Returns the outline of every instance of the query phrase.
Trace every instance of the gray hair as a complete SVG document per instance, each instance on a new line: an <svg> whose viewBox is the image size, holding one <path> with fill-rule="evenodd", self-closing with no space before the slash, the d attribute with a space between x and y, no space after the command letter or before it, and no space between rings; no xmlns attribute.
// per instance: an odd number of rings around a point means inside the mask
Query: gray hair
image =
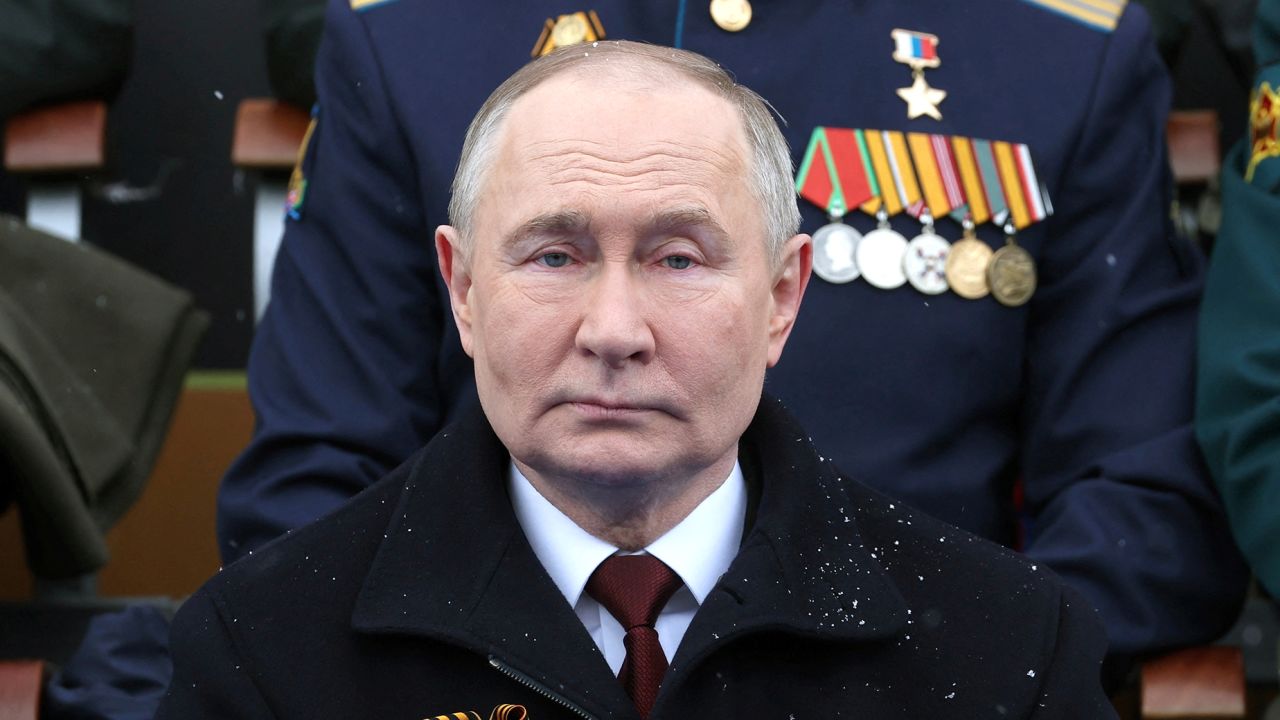
<svg viewBox="0 0 1280 720"><path fill-rule="evenodd" d="M620 56L631 63L623 67L666 70L676 77L691 81L733 104L742 120L751 157L751 190L763 208L767 247L776 261L785 242L798 232L801 220L792 178L792 166L789 148L765 100L748 88L736 83L728 73L709 59L689 51L626 41L610 41L565 47L529 63L501 84L489 97L469 125L454 180L448 212L468 251L474 215L489 169L492 165L504 119L518 99L551 77Z"/></svg>

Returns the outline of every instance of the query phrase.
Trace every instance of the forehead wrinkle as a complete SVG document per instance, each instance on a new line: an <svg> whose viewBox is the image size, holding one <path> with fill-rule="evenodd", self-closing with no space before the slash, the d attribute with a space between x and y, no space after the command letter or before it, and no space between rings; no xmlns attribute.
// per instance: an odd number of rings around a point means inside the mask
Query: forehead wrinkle
<svg viewBox="0 0 1280 720"><path fill-rule="evenodd" d="M520 146L526 161L565 161L573 158L616 163L633 163L651 158L693 161L731 167L741 164L745 159L735 146L741 143L735 138L726 143L708 136L695 136L687 139L675 140L654 140L638 146L620 141L604 142L581 138L565 138L531 141Z"/></svg>
<svg viewBox="0 0 1280 720"><path fill-rule="evenodd" d="M620 161L577 153L551 157L539 164L536 173L548 185L571 185L577 183L612 186L621 189L657 189L672 190L683 187L699 192L720 186L742 176L741 172L727 169L705 158L693 156L676 156L668 154L652 154L635 160Z"/></svg>
<svg viewBox="0 0 1280 720"><path fill-rule="evenodd" d="M705 138L692 138L690 142L659 141L636 145L575 139L562 139L533 142L520 148L523 163L537 169L549 183L562 183L610 177L620 179L643 179L663 185L673 184L666 176L673 174L706 182L717 180L717 174L739 177L744 173L745 163L734 147L712 142Z"/></svg>

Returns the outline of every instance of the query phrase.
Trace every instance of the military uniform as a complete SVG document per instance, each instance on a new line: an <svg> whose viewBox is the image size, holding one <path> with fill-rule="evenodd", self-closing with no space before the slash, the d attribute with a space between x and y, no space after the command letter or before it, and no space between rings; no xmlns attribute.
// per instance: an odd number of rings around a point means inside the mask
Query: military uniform
<svg viewBox="0 0 1280 720"><path fill-rule="evenodd" d="M1054 568L1101 611L1115 653L1132 654L1215 638L1234 619L1246 577L1191 434L1194 321L1201 280L1200 257L1171 234L1164 133L1170 91L1143 12L1119 0L1002 0L835 3L756 0L747 26L734 33L719 27L705 4L553 1L517 3L333 0L317 65L317 124L290 197L290 218L275 269L271 303L256 336L248 370L259 430L221 488L219 535L227 561L335 507L401 461L474 398L469 361L459 347L431 244L434 226L445 222L449 188L466 125L493 87L551 41L559 17L583 11L584 34L679 45L718 60L780 111L798 164L816 127L908 131L1026 145L1043 190L1042 220L1020 228L1015 240L1035 262L1040 288L1020 307L900 287L887 291L860 279L841 284L813 280L785 358L765 382L798 416L824 454L853 476L957 525L1011 546L1019 540L1014 486L1022 487L1027 553ZM940 118L909 116L898 91L915 86L912 68L896 59L895 28L930 35L939 65L922 70ZM987 220L976 234L991 250L1007 243L999 224ZM900 212L888 224L908 239L920 233L921 222ZM825 210L804 202L804 232L826 225ZM854 207L843 221L867 234L877 221ZM937 234L958 241L960 224L939 215Z"/></svg>
<svg viewBox="0 0 1280 720"><path fill-rule="evenodd" d="M1276 330L1276 312L1280 305L1280 248L1275 227L1280 220L1280 67L1280 1L1264 0L1259 6L1254 35L1258 72L1251 103L1251 135L1229 151L1222 175L1223 220L1208 276L1201 319L1199 380L1196 427L1205 456L1221 490L1237 541L1250 561L1260 581L1274 595L1280 597L1280 418L1276 405L1280 389L1280 334Z"/></svg>

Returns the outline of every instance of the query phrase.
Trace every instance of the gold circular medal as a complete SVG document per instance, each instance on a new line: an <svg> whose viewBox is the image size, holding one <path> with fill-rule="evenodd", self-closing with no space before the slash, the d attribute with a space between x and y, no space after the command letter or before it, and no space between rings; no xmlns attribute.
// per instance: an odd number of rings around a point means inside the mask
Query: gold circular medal
<svg viewBox="0 0 1280 720"><path fill-rule="evenodd" d="M967 299L979 299L991 292L987 280L987 269L993 255L991 248L983 241L971 236L966 236L952 245L945 264L945 275L950 288L958 295Z"/></svg>
<svg viewBox="0 0 1280 720"><path fill-rule="evenodd" d="M710 4L710 13L717 26L724 30L731 32L739 32L750 24L752 17L752 8L749 0L712 0Z"/></svg>
<svg viewBox="0 0 1280 720"><path fill-rule="evenodd" d="M581 13L576 13L565 15L561 15L557 20L552 31L552 38L555 48L574 45L585 41L589 29Z"/></svg>
<svg viewBox="0 0 1280 720"><path fill-rule="evenodd" d="M1036 274L1034 260L1026 250L1015 244L1008 244L994 253L987 269L987 278L992 294L999 303L1011 307L1024 305L1034 294L1036 287Z"/></svg>

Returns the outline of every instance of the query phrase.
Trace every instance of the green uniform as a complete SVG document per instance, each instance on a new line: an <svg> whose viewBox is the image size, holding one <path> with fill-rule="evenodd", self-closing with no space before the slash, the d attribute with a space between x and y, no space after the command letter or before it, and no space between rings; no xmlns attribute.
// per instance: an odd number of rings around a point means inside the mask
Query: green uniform
<svg viewBox="0 0 1280 720"><path fill-rule="evenodd" d="M55 101L113 96L123 82L130 58L132 37L132 0L6 0L0 7L0 121L32 105Z"/></svg>
<svg viewBox="0 0 1280 720"><path fill-rule="evenodd" d="M1280 158L1277 124L1280 117L1280 0L1261 1L1253 35L1258 66L1250 109L1251 135L1229 151L1223 173L1223 220L1207 280L1200 325L1197 435L1224 498L1236 538L1262 583L1274 595L1280 596L1280 323Z"/></svg>

